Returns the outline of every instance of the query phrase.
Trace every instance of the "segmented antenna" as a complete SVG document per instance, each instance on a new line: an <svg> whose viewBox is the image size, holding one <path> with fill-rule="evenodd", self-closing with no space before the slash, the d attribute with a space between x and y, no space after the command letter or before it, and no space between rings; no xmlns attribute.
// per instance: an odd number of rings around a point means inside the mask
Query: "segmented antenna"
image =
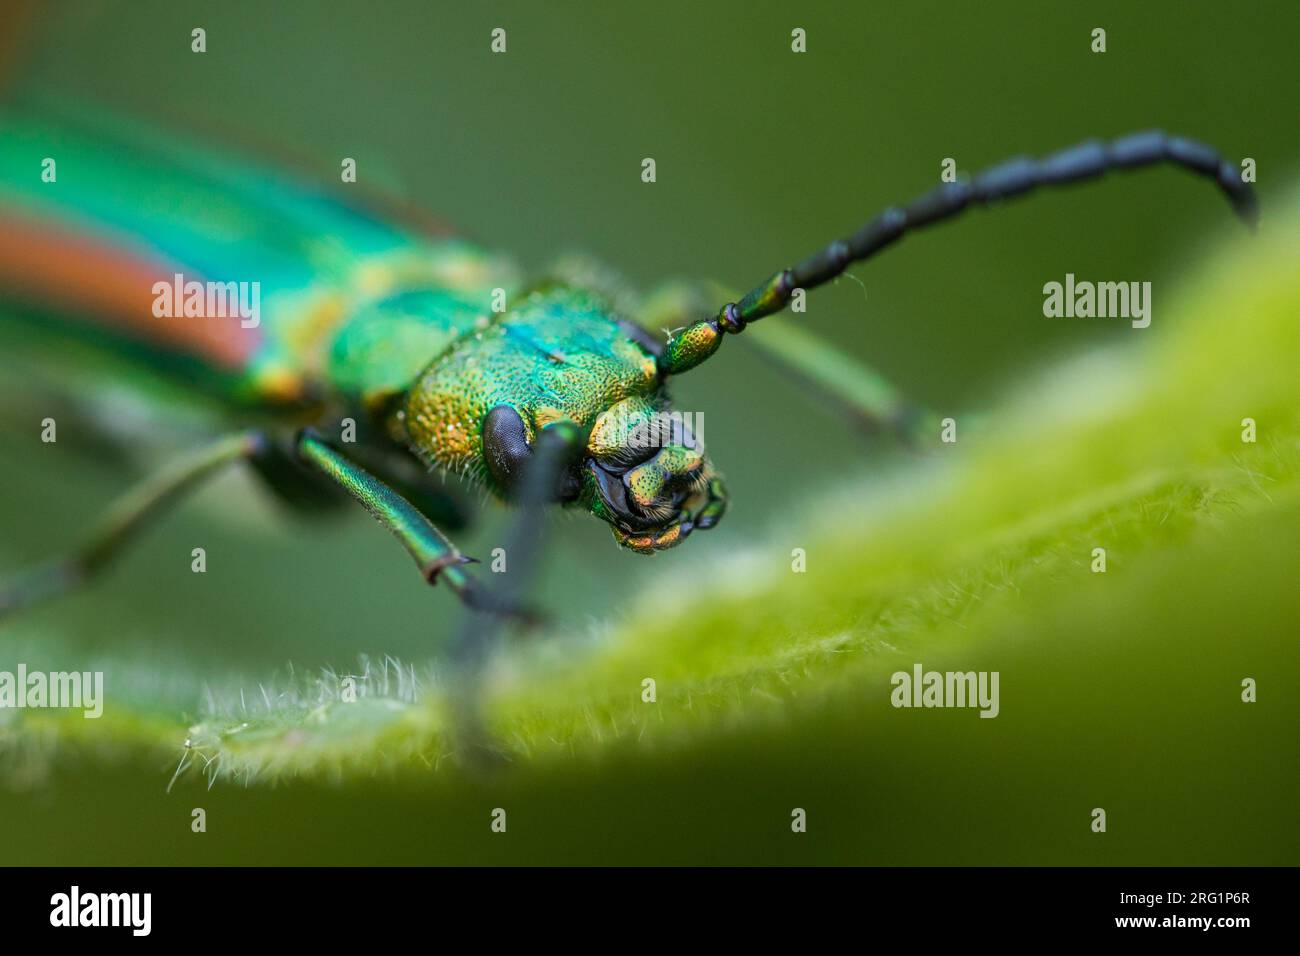
<svg viewBox="0 0 1300 956"><path fill-rule="evenodd" d="M1215 180L1240 218L1253 229L1259 217L1253 189L1241 179L1240 170L1204 143L1154 130L1127 135L1107 144L1094 139L1055 153L1042 160L1022 156L1008 160L968 180L942 184L905 206L887 209L847 239L837 240L790 269L779 271L735 303L728 303L713 317L691 325L667 344L658 362L662 374L679 374L703 362L718 348L725 333L740 333L748 323L784 310L796 289L811 290L839 276L852 263L865 261L900 239L907 232L955 217L971 205L989 205L1027 193L1037 187L1062 185L1094 178L1110 170L1132 169L1167 162Z"/></svg>

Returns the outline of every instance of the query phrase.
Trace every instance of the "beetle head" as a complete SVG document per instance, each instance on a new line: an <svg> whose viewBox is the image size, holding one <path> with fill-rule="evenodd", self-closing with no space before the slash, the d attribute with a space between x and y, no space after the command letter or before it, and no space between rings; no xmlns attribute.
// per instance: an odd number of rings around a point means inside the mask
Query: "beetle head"
<svg viewBox="0 0 1300 956"><path fill-rule="evenodd" d="M649 553L676 546L694 530L709 528L721 518L725 505L721 482L715 477L700 437L698 422L650 398L637 396L620 401L597 418L587 444L588 455L582 465L582 499L592 513L609 523L619 544L636 552Z"/></svg>
<svg viewBox="0 0 1300 956"><path fill-rule="evenodd" d="M694 530L711 528L721 517L725 508L725 493L706 456L697 423L693 429L689 416L669 410L660 396L627 397L598 415L590 431L585 450L559 484L556 494L560 501L576 503L610 525L619 545L640 553L651 553L676 546ZM492 409L484 425L487 464L498 486L508 489L516 486L531 452L520 413L506 404Z"/></svg>

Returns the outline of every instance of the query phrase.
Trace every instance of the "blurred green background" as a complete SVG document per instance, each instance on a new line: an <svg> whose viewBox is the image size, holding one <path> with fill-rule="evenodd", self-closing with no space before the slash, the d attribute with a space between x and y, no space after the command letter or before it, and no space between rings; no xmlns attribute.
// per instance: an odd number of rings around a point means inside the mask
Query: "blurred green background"
<svg viewBox="0 0 1300 956"><path fill-rule="evenodd" d="M88 98L190 132L232 132L318 158L324 175L350 154L366 175L535 269L564 249L595 254L644 289L667 277L707 277L744 287L935 183L944 156L968 173L1019 152L1042 153L1079 140L1158 125L1258 160L1264 214L1300 169L1293 49L1300 13L1295 4L904 4L772 3L535 4L74 2L37 10L10 70L9 87ZM871 791L878 824L890 769L853 762L865 743L851 730L812 749L799 735L773 735L770 774L753 748L702 750L677 763L638 762L516 781L539 817L558 819L584 802L599 772L611 814L570 834L488 849L458 827L496 793L414 781L211 793L233 827L195 849L186 825L189 804L161 794L169 768L116 763L64 767L36 790L0 794L4 818L24 822L8 851L17 861L312 861L593 858L610 845L647 859L845 859L828 836L791 850L748 845L745 812L726 810L729 780L773 792L837 765L824 798L850 819L858 792ZM1214 189L1181 173L1153 171L1054 193L909 239L857 277L814 295L807 324L944 413L986 406L1007 385L1067 352L1131 335L1125 323L1043 319L1041 285L1064 276L1154 281L1158 337L1161 300L1213 238L1238 227ZM404 555L363 517L312 527L275 522L233 477L166 520L99 587L24 618L25 633L49 634L50 666L77 666L90 654L190 673L257 677L282 665L348 667L361 651L419 661L432 657L458 619L451 601L417 586ZM679 407L704 413L711 454L725 472L735 500L724 525L687 546L700 567L719 562L843 477L889 467L890 450L865 444L739 342L673 388ZM69 540L122 486L125 476L70 449L54 462L9 433L5 439L4 568L26 562ZM615 550L606 528L588 519L556 517L540 590L563 630L581 632L618 611L675 553L648 560ZM971 810L969 779L959 793L934 795L935 828L891 842L891 862L1103 862L1090 847L1046 844L1000 819L996 799ZM489 507L485 527L462 537L468 553L489 551L501 514ZM1156 839L1124 860L1177 852L1183 843ZM188 574L189 548L207 546L209 573ZM91 804L102 830L90 837L71 822ZM508 29L509 54L489 55L489 30ZM809 53L789 52L792 27L807 29ZM207 28L208 53L189 52L192 27ZM956 737L936 739L918 763L952 750ZM657 159L658 183L640 183L642 157ZM1089 32L1105 27L1109 52L1091 54ZM966 824L984 812L989 832Z"/></svg>

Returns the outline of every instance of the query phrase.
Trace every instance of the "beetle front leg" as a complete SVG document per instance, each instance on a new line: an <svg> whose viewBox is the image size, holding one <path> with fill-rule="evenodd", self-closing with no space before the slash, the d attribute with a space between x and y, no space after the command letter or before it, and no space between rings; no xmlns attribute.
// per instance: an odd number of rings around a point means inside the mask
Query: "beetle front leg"
<svg viewBox="0 0 1300 956"><path fill-rule="evenodd" d="M296 455L302 463L327 479L354 499L395 536L411 556L425 581L431 585L444 581L463 603L476 610L493 612L531 620L536 616L507 596L490 593L481 587L462 567L474 560L462 554L438 528L417 508L382 481L326 443L310 429L300 432L295 441Z"/></svg>
<svg viewBox="0 0 1300 956"><path fill-rule="evenodd" d="M562 420L541 428L521 467L514 498L517 510L507 532L505 548L512 570L504 576L499 599L513 605L524 601L540 554L544 513L562 484L562 477L585 447L585 435L573 422ZM491 762L497 755L484 724L481 708L481 680L483 670L497 640L500 621L492 616L475 614L464 621L453 648L457 677L451 697L453 728L459 744L474 761Z"/></svg>

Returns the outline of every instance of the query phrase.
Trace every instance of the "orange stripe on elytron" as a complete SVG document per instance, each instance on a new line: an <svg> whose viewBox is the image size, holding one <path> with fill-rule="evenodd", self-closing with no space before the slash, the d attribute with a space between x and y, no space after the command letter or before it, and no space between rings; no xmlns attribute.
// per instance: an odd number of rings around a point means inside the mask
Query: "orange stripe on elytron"
<svg viewBox="0 0 1300 956"><path fill-rule="evenodd" d="M203 277L159 257L151 258L80 230L0 209L0 285L37 304L51 304L76 318L117 329L149 345L198 356L220 367L238 370L245 368L261 340L258 328L243 328L237 318L155 317L153 284L160 281L172 285L176 273L184 273L186 281L203 281Z"/></svg>

